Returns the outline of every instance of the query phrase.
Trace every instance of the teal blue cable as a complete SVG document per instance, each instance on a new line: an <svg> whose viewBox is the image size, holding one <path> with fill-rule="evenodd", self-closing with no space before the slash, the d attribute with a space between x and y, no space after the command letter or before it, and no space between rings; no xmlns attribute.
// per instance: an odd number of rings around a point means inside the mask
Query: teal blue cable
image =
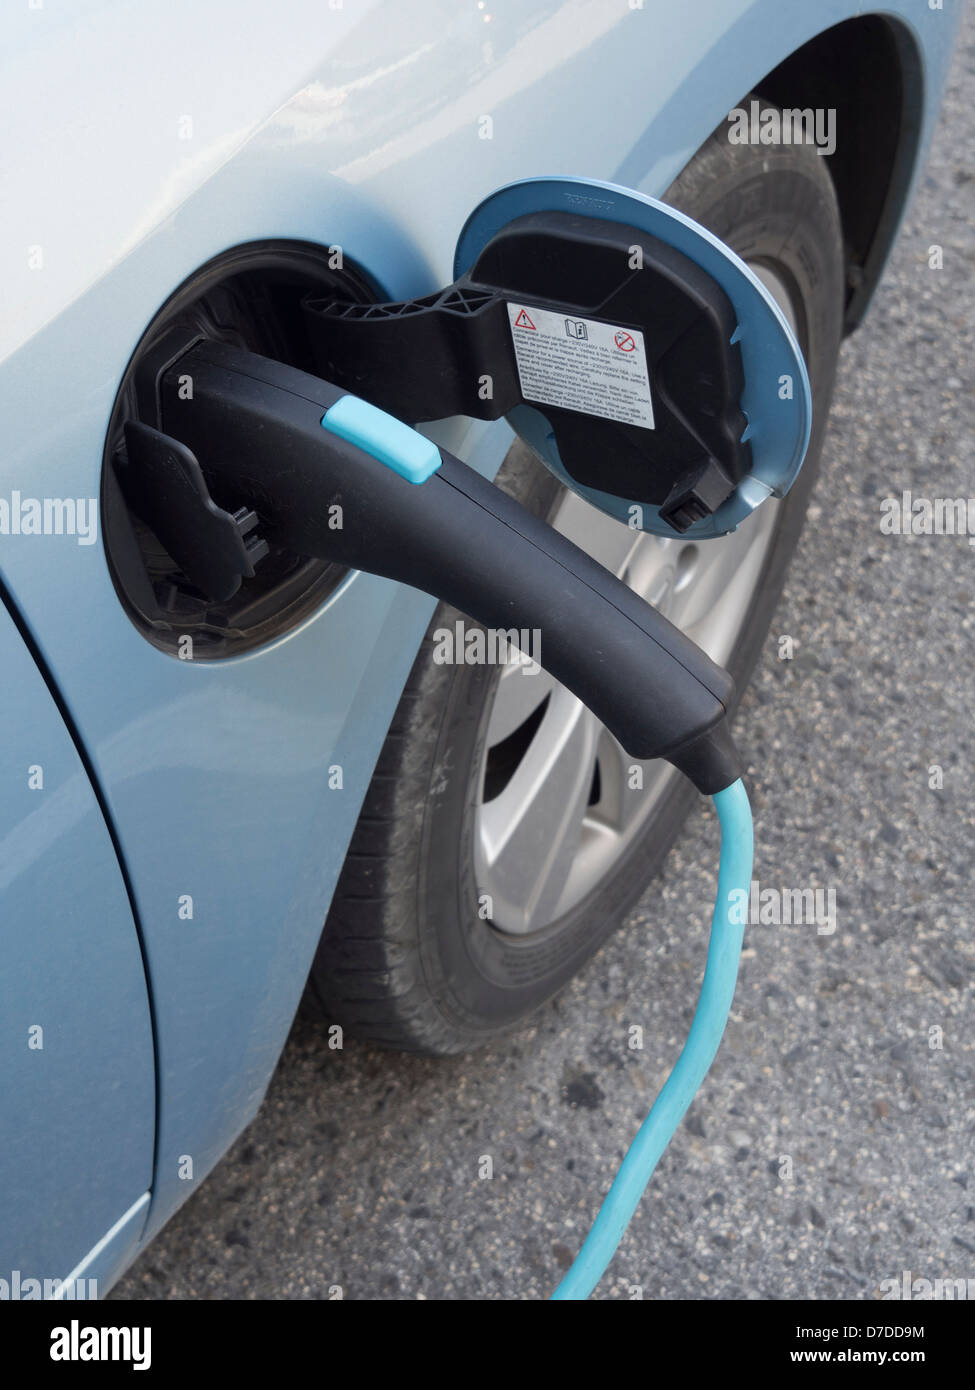
<svg viewBox="0 0 975 1390"><path fill-rule="evenodd" d="M753 829L748 797L741 779L714 796L721 832L721 849L717 891L705 970L698 1005L683 1050L625 1156L592 1227L574 1263L553 1294L552 1300L585 1299L598 1284L621 1240L657 1164L706 1075L720 1045L735 991L751 880L753 855Z"/></svg>

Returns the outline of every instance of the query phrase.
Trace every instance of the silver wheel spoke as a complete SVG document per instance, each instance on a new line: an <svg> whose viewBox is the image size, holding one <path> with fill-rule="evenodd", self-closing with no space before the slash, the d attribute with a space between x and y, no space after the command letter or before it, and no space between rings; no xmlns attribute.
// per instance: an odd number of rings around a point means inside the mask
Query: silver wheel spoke
<svg viewBox="0 0 975 1390"><path fill-rule="evenodd" d="M706 548L697 547L696 566L688 582L676 590L666 615L715 659L723 664L728 658L738 634L738 625L728 622L728 614L737 612L743 615L759 576L768 540L774 527L776 502L769 501L748 519L737 532L724 538L706 543Z"/></svg>
<svg viewBox="0 0 975 1390"><path fill-rule="evenodd" d="M488 731L488 747L492 748L512 735L535 711L556 686L554 679L543 669L535 672L515 664L508 664L503 669L496 694Z"/></svg>
<svg viewBox="0 0 975 1390"><path fill-rule="evenodd" d="M499 795L480 808L477 850L479 883L491 882L492 920L500 919L508 930L525 932L549 919L560 898L578 846L592 782L597 740L602 727L588 709L565 689L557 686L534 741L511 779Z"/></svg>

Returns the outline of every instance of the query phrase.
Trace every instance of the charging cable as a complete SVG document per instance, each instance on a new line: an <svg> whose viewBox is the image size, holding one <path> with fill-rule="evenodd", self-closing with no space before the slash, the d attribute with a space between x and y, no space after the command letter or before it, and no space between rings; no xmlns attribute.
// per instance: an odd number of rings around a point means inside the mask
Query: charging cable
<svg viewBox="0 0 975 1390"><path fill-rule="evenodd" d="M683 1050L650 1111L627 1152L592 1227L574 1263L553 1294L553 1301L584 1299L594 1290L617 1248L659 1160L704 1079L717 1052L727 1021L735 990L751 880L753 856L753 829L750 808L743 782L739 779L713 796L721 831L721 847L717 891L705 970L698 1005Z"/></svg>

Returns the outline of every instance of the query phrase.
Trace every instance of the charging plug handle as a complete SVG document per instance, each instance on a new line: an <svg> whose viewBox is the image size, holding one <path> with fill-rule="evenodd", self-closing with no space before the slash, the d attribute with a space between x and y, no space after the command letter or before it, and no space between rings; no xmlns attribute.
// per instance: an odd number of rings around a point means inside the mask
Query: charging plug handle
<svg viewBox="0 0 975 1390"><path fill-rule="evenodd" d="M686 773L700 790L710 795L737 780L743 772L725 722L734 694L733 680L678 629L573 543L454 457L394 418L314 376L224 344L203 340L161 370L157 381L158 420L152 423L196 457L217 507L232 515L253 509L260 519L260 535L273 544L411 585L451 604L487 628L538 630L540 663L591 709L634 759L665 758Z"/></svg>

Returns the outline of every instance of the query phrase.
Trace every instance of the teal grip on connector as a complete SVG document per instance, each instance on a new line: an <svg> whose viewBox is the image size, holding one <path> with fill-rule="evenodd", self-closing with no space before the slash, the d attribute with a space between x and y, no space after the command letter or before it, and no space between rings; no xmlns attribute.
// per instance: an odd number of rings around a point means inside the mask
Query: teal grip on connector
<svg viewBox="0 0 975 1390"><path fill-rule="evenodd" d="M347 394L339 399L322 417L321 424L325 429L361 449L413 484L420 484L428 480L441 465L440 451L435 444L390 414L351 394Z"/></svg>

